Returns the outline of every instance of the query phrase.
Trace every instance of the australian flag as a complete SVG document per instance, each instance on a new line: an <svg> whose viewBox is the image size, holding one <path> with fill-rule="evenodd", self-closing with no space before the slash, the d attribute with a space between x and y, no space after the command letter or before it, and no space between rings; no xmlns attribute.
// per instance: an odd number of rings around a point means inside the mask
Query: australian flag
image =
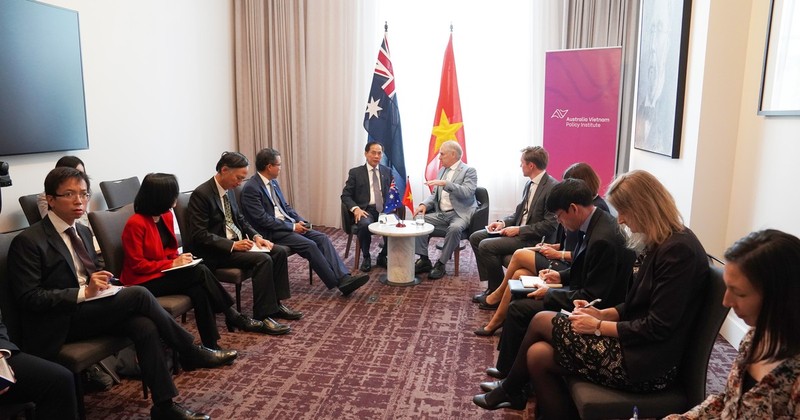
<svg viewBox="0 0 800 420"><path fill-rule="evenodd" d="M368 141L376 141L382 144L384 153L381 163L390 168L394 179L397 184L395 191L405 191L406 178L406 172L399 111L395 89L395 82L390 55L387 35L388 27L386 24L384 38L379 51L363 123L364 127L368 133ZM384 211L388 212L388 202Z"/></svg>
<svg viewBox="0 0 800 420"><path fill-rule="evenodd" d="M400 194L396 184L395 180L392 180L389 191L388 199L384 205L383 213L390 213L396 209L403 206L401 194Z"/></svg>

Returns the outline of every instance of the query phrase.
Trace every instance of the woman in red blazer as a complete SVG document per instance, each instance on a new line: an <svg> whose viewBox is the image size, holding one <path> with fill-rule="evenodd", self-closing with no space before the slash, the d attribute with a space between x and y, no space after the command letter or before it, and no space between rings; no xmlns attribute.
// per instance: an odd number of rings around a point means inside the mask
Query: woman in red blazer
<svg viewBox="0 0 800 420"><path fill-rule="evenodd" d="M177 241L174 231L173 213L169 210L175 205L179 192L178 181L173 174L151 173L145 177L134 201L135 213L127 222L122 235L124 255L123 267L120 279L123 284L144 286L155 296L182 294L189 296L193 304L199 335L204 346L217 350L219 336L216 326L215 313L224 313L229 331L239 328L244 331L266 333L266 327L263 323L240 314L233 306L234 300L225 290L206 266L196 262L190 253L179 254Z"/></svg>

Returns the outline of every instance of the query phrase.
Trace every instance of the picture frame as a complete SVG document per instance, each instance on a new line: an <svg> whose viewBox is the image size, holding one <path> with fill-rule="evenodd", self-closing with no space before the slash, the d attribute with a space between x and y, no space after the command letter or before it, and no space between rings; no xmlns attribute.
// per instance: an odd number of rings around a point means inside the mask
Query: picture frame
<svg viewBox="0 0 800 420"><path fill-rule="evenodd" d="M683 116L691 9L691 0L640 0L640 22L636 93L636 105L634 131L634 148L663 155L676 159L680 157L681 136Z"/></svg>
<svg viewBox="0 0 800 420"><path fill-rule="evenodd" d="M800 38L797 34L800 29L800 0L771 0L764 52L761 83L759 94L758 115L769 116L795 116L800 115L800 60Z"/></svg>

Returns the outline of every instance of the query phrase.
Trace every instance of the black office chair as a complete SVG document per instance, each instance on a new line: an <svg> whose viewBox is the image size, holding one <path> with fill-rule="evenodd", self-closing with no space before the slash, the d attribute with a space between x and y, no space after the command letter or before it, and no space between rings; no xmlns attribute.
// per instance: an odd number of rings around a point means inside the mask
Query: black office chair
<svg viewBox="0 0 800 420"><path fill-rule="evenodd" d="M140 186L140 181L138 177L134 176L129 178L124 179L100 182L100 188L109 209L115 209L133 202Z"/></svg>
<svg viewBox="0 0 800 420"><path fill-rule="evenodd" d="M18 200L29 225L32 225L42 219L42 217L38 207L38 194L31 194L29 195L20 196Z"/></svg>
<svg viewBox="0 0 800 420"><path fill-rule="evenodd" d="M715 340L729 310L721 304L725 289L721 268L711 267L708 285L700 305L701 309L688 340L690 344L678 368L678 377L673 385L662 391L643 393L631 393L604 387L590 382L572 377L566 379L568 388L581 418L587 420L621 418L628 418L634 406L638 407L640 418L661 418L670 413L683 413L704 400L708 364Z"/></svg>
<svg viewBox="0 0 800 420"><path fill-rule="evenodd" d="M470 221L468 228L461 233L461 240L468 240L471 234L479 230L483 229L488 225L489 215L489 200L488 191L483 187L476 187L475 196L478 206ZM454 262L454 275L459 276L460 258L460 251L466 248L466 245L459 244L455 251L453 256ZM431 237L445 237L446 230L436 228L431 234ZM437 249L442 250L442 244L438 244Z"/></svg>

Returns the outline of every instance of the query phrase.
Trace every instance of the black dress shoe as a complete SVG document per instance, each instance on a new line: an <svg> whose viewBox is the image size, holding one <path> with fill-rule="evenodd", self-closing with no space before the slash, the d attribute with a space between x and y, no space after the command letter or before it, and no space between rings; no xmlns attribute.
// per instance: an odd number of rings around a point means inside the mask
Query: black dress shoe
<svg viewBox="0 0 800 420"><path fill-rule="evenodd" d="M281 303L279 303L279 311L268 316L271 318L277 318L287 320L298 320L303 317L303 313L298 311L293 310Z"/></svg>
<svg viewBox="0 0 800 420"><path fill-rule="evenodd" d="M527 400L523 394L514 395L510 395L505 392L502 387L498 387L493 390L485 394L477 395L473 397L473 402L482 408L489 410L494 410L504 408L508 408L516 410L524 410L527 405Z"/></svg>
<svg viewBox="0 0 800 420"><path fill-rule="evenodd" d="M366 284L370 277L367 275L352 276L348 275L341 279L338 288L343 295L344 296L349 296L353 292L365 284Z"/></svg>
<svg viewBox="0 0 800 420"><path fill-rule="evenodd" d="M473 332L475 334L479 336L493 336L498 329L502 327L502 323L501 325L491 330L488 330L484 328L486 327L481 327Z"/></svg>
<svg viewBox="0 0 800 420"><path fill-rule="evenodd" d="M444 264L443 264L439 261L437 261L428 275L428 279L434 280L437 279L441 279L446 273Z"/></svg>
<svg viewBox="0 0 800 420"><path fill-rule="evenodd" d="M387 268L387 256L385 255L378 255L376 262L376 265L383 268Z"/></svg>
<svg viewBox="0 0 800 420"><path fill-rule="evenodd" d="M473 294L472 301L474 303L478 303L485 302L485 297L491 292L487 289L482 292L478 294L474 295Z"/></svg>
<svg viewBox="0 0 800 420"><path fill-rule="evenodd" d="M263 324L265 325L265 333L271 335L281 335L289 333L291 331L291 327L287 325L280 323L269 317L268 317L263 320Z"/></svg>
<svg viewBox="0 0 800 420"><path fill-rule="evenodd" d="M186 354L180 354L180 363L184 370L189 371L201 368L213 368L225 365L231 365L238 355L238 352L234 350L214 350L201 346L192 346L191 350Z"/></svg>
<svg viewBox="0 0 800 420"><path fill-rule="evenodd" d="M415 263L415 274L427 273L431 271L432 267L431 261L426 257L420 257Z"/></svg>
<svg viewBox="0 0 800 420"><path fill-rule="evenodd" d="M192 411L176 403L172 402L167 404L154 405L151 409L151 419L156 420L176 419L195 420L210 420L210 416L202 413Z"/></svg>
<svg viewBox="0 0 800 420"><path fill-rule="evenodd" d="M363 272L368 272L372 269L371 261L369 257L364 257L361 264L360 265L359 269Z"/></svg>
<svg viewBox="0 0 800 420"><path fill-rule="evenodd" d="M497 380L499 381L482 382L479 386L483 391L488 393L501 386L502 382L502 380Z"/></svg>
<svg viewBox="0 0 800 420"><path fill-rule="evenodd" d="M485 372L487 376L489 376L498 379L503 379L507 376L494 367L489 367L491 368L487 368Z"/></svg>
<svg viewBox="0 0 800 420"><path fill-rule="evenodd" d="M229 332L233 332L237 329L242 331L249 332L266 333L266 328L263 322L248 317L242 314L235 317L230 319L226 319L226 326Z"/></svg>
<svg viewBox="0 0 800 420"><path fill-rule="evenodd" d="M489 304L485 302L485 299L484 302L480 303L478 307L479 309L484 310L496 310L499 306L499 302L496 304Z"/></svg>

